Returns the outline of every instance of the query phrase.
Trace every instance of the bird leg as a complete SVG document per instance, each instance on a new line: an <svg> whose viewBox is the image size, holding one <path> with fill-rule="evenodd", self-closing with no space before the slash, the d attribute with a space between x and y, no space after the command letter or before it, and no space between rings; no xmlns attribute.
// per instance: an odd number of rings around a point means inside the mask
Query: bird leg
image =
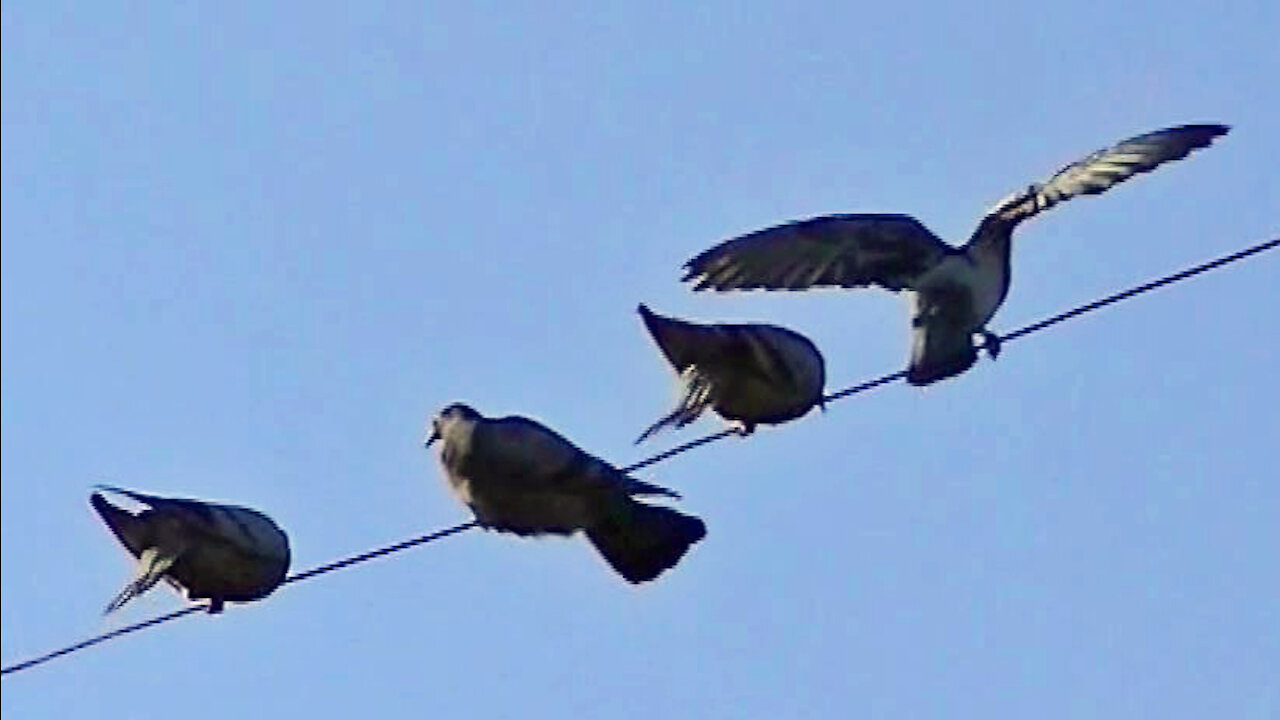
<svg viewBox="0 0 1280 720"><path fill-rule="evenodd" d="M755 424L745 421L740 420L730 423L730 429L736 434L742 437L750 436L755 430Z"/></svg>
<svg viewBox="0 0 1280 720"><path fill-rule="evenodd" d="M997 359L1002 349L1002 342L999 336L983 328L980 332L983 342L983 348L993 360Z"/></svg>

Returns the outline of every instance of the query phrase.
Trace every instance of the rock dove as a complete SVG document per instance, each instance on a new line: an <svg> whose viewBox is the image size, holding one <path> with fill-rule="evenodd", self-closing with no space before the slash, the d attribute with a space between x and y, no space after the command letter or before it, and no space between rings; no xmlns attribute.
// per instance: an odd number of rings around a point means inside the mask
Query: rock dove
<svg viewBox="0 0 1280 720"><path fill-rule="evenodd" d="M261 599L273 592L285 579L290 563L290 550L287 536L270 518L252 509L193 500L167 498L101 485L98 490L119 494L147 507L135 513L112 504L98 491L91 495L91 505L124 546L140 562L136 575L106 608L108 614L144 593L163 578L192 600L209 599L209 613L221 612L226 601L240 602Z"/></svg>
<svg viewBox="0 0 1280 720"><path fill-rule="evenodd" d="M824 357L809 339L789 329L767 324L697 324L658 315L642 304L637 308L648 331L680 377L682 388L678 406L647 429L636 442L641 442L665 426L682 427L692 422L708 407L727 420L739 422L742 434L750 434L757 424L777 424L801 417L822 403L825 375Z"/></svg>
<svg viewBox="0 0 1280 720"><path fill-rule="evenodd" d="M762 230L721 243L688 261L684 280L694 282L696 290L774 289L797 290L820 286L850 288L877 285L892 291L909 291L913 338L907 381L922 386L966 371L978 359L973 334L983 336L983 345L993 358L999 354L999 338L985 328L1005 299L1010 283L1010 240L1015 227L1024 220L1075 196L1101 193L1128 178L1182 158L1228 132L1227 125L1182 125L1134 137L1064 167L1045 181L1008 196L985 215L967 243L960 248L947 245L913 217L899 214L843 214L812 218Z"/></svg>
<svg viewBox="0 0 1280 720"><path fill-rule="evenodd" d="M444 408L431 422L427 447L440 440L440 459L452 492L471 509L480 526L520 535L571 534L581 529L606 561L629 583L650 581L677 564L690 547L706 535L703 521L666 507L638 502L636 496L680 497L672 491L630 477L609 464L585 452L554 431L533 420L522 417L487 418L465 404L455 403Z"/></svg>

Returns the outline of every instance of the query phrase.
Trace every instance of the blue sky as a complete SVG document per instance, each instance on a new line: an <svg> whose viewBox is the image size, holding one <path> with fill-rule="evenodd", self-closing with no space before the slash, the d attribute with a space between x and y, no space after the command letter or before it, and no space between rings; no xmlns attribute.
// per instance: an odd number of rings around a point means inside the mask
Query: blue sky
<svg viewBox="0 0 1280 720"><path fill-rule="evenodd" d="M633 313L637 302L689 319L765 320L803 331L825 351L831 390L901 368L908 352L902 301L881 292L695 295L678 283L680 263L717 241L764 225L823 212L908 212L956 243L994 201L1094 149L1140 132L1188 122L1229 122L1235 130L1214 147L1096 197L1074 200L1024 225L1016 238L1013 293L992 328L1003 333L1066 307L1280 234L1276 3L906 4L382 4L6 2L2 8L3 153L2 652L5 664L181 605L164 589L105 621L99 611L129 576L129 562L86 504L94 482L245 504L267 511L291 533L296 570L466 520L421 443L426 417L459 399L489 414L531 414L619 465L719 427L712 419L638 449L629 443L673 401L673 379ZM638 589L616 579L582 540L525 541L476 531L296 586L217 618L187 617L2 680L5 717L403 717L1051 717L1273 718L1280 713L1280 568L1276 561L1280 253L1272 253L1012 343L998 361L922 391L897 383L789 425L686 453L640 475L680 490L710 532L673 573Z"/></svg>

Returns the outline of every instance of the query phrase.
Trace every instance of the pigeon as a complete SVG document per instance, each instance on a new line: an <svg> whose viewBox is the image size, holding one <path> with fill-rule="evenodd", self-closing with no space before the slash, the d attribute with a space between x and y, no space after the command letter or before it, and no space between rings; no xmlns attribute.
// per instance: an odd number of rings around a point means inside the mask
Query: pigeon
<svg viewBox="0 0 1280 720"><path fill-rule="evenodd" d="M973 335L982 336L982 346L994 360L1000 352L1000 339L986 328L1009 291L1011 235L1019 223L1078 195L1098 194L1127 179L1205 147L1230 130L1226 125L1199 124L1173 127L1133 137L1062 168L1045 181L1011 194L986 213L966 244L956 248L942 241L915 218L904 214L840 214L810 218L762 230L721 243L686 262L684 280L694 283L694 290L798 290L823 286L851 288L875 285L893 291L908 291L913 338L906 380L913 385L925 385L960 374L970 368L979 357Z"/></svg>
<svg viewBox="0 0 1280 720"><path fill-rule="evenodd" d="M606 462L587 453L551 429L531 419L515 416L489 419L465 404L453 403L431 420L427 446L440 442L439 457L452 493L470 508L480 526L524 536L551 534L570 535L581 529L607 563L629 583L649 582L676 565L689 549L707 534L703 521L670 508L637 501L638 496L680 497L676 492L632 478Z"/></svg>
<svg viewBox="0 0 1280 720"><path fill-rule="evenodd" d="M112 504L98 491L90 496L91 505L123 545L140 562L135 576L107 606L106 613L113 612L153 587L162 577L191 600L209 599L208 612L221 613L225 602L253 601L269 596L285 579L290 563L290 550L287 536L269 517L253 509L186 499L167 498L109 486L98 486L99 490L124 496L147 507L135 513Z"/></svg>
<svg viewBox="0 0 1280 720"><path fill-rule="evenodd" d="M649 427L636 442L640 443L666 426L683 427L694 421L709 407L726 420L738 423L738 431L744 435L752 433L757 424L777 424L802 417L814 407L822 405L825 380L824 357L809 339L789 329L767 324L698 324L658 315L641 303L638 311L648 331L680 377L681 396L676 408Z"/></svg>

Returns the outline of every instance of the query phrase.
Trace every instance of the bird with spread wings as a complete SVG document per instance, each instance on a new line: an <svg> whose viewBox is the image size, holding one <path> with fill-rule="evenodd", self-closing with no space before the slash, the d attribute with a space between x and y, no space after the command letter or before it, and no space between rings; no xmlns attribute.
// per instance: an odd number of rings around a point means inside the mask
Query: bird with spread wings
<svg viewBox="0 0 1280 720"><path fill-rule="evenodd" d="M816 287L853 288L875 286L908 293L912 327L912 347L906 378L913 385L925 385L963 373L975 363L979 354L973 335L981 335L982 345L993 358L1000 352L999 338L986 327L1006 298L1010 284L1011 235L1020 222L1076 196L1103 193L1114 185L1207 146L1230 129L1222 124L1195 124L1168 128L1130 138L1064 167L1044 181L1012 194L985 214L965 246L955 247L942 241L915 218L901 214L842 214L816 217L765 229L723 242L688 261L684 280L692 282L695 290L801 290Z"/></svg>

